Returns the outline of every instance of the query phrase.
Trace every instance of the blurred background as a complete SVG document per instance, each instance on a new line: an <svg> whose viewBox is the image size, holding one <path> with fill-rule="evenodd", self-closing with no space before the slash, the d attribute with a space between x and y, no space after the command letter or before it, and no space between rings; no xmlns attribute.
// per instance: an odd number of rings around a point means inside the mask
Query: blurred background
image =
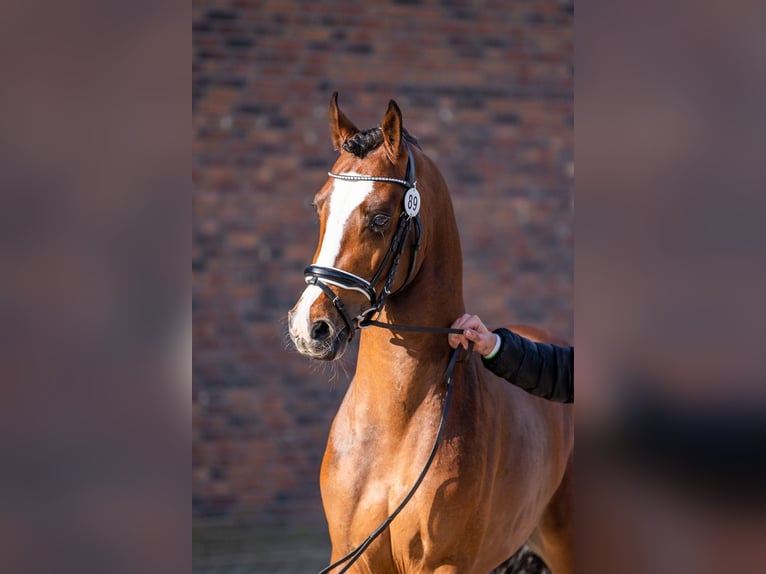
<svg viewBox="0 0 766 574"><path fill-rule="evenodd" d="M316 247L318 229L310 203L336 157L329 139L327 110L331 93L337 89L341 108L361 129L379 125L390 98L402 108L405 126L440 168L451 190L462 238L466 307L490 324L525 323L543 327L558 336L573 340L573 4L566 1L536 0L521 2L438 0L386 2L195 0L193 4L192 277L193 299L193 424L192 428L193 564L194 572L309 572L327 565L329 546L319 493L319 468L330 424L354 371L355 348L338 365L315 365L298 355L286 341L286 315L304 287L303 272Z"/></svg>
<svg viewBox="0 0 766 574"><path fill-rule="evenodd" d="M766 385L763 369L763 326L766 322L766 228L763 224L766 181L762 152L766 147L766 38L760 29L766 5L749 0L722 3L668 2L618 2L577 4L577 256L577 457L577 568L589 574L766 572Z"/></svg>

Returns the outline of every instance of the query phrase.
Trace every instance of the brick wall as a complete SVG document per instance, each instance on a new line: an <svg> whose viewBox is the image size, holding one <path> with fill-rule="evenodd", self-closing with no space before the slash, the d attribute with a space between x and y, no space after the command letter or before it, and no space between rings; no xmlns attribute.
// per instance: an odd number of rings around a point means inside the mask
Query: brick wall
<svg viewBox="0 0 766 574"><path fill-rule="evenodd" d="M302 272L316 245L317 226L308 202L323 182L334 157L328 134L327 107L332 90L339 90L341 107L361 129L379 124L390 97L398 100L405 125L440 167L452 193L462 236L466 306L493 324L523 322L541 326L572 339L573 155L573 3L554 1L408 1L388 2L193 0L193 298L194 312L193 477L194 515L197 520L221 519L250 525L322 521L317 474L330 422L353 373L353 352L343 365L314 366L286 345L286 314L304 287Z"/></svg>

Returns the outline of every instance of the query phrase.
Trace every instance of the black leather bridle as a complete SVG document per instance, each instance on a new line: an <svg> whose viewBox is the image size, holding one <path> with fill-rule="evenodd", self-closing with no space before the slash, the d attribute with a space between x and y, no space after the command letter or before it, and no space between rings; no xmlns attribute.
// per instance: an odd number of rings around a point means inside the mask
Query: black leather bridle
<svg viewBox="0 0 766 574"><path fill-rule="evenodd" d="M333 267L311 264L304 271L306 283L318 286L332 302L342 317L348 329L350 342L356 330L374 323L373 316L380 313L388 296L392 295L391 289L410 229L414 230L411 256L407 276L403 284L394 294L404 288L409 282L414 272L421 239L422 229L419 212L412 216L403 208L397 227L385 256L371 279L367 280L347 271ZM413 189L418 202L420 197L417 191L414 158L409 144L403 139L408 155L405 180L389 177L366 175L351 175L328 172L329 177L349 181L367 181L396 183L406 188L405 198L411 197ZM340 296L334 293L328 285L359 292L366 296L370 303L370 307L354 318L350 317ZM380 280L388 266L388 272L382 289L379 294L374 287Z"/></svg>

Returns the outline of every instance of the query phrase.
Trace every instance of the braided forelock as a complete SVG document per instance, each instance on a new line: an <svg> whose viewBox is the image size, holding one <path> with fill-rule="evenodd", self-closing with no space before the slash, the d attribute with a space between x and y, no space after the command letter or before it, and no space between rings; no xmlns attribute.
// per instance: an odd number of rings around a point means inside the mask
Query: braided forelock
<svg viewBox="0 0 766 574"><path fill-rule="evenodd" d="M358 132L342 144L342 149L360 158L364 158L368 153L380 146L383 142L383 135L381 127L375 127ZM402 129L402 136L409 142L419 147L418 141L405 130L407 129Z"/></svg>

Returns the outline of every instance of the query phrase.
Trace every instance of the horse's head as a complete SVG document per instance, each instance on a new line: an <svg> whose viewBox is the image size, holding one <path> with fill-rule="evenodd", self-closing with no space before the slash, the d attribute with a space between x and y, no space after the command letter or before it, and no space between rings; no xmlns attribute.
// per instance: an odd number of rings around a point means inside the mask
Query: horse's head
<svg viewBox="0 0 766 574"><path fill-rule="evenodd" d="M397 104L391 100L380 127L361 131L339 110L336 92L330 101L330 127L333 145L340 153L325 184L316 195L313 202L320 224L320 234L312 265L305 272L308 286L288 315L290 336L300 353L316 359L335 360L342 355L359 324L381 310L387 296L405 286L416 269L416 256L420 239L420 196L415 187L415 168L411 147L415 142L402 127L402 116Z"/></svg>

